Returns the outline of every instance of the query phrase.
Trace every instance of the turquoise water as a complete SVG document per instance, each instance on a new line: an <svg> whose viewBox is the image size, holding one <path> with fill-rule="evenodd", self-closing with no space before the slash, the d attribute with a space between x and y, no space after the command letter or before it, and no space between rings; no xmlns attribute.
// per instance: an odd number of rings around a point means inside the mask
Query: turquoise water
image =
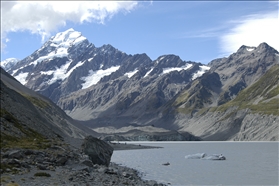
<svg viewBox="0 0 279 186"><path fill-rule="evenodd" d="M278 178L278 142L154 142L133 142L131 143L153 146L160 146L165 148L137 150L114 151L111 161L122 165L137 169L141 174L143 178L148 180L152 179L162 183L166 183L172 185L279 185ZM223 154L227 159L222 161L215 160L187 159L184 156L197 153L216 154ZM171 163L169 166L161 165L167 162Z"/></svg>

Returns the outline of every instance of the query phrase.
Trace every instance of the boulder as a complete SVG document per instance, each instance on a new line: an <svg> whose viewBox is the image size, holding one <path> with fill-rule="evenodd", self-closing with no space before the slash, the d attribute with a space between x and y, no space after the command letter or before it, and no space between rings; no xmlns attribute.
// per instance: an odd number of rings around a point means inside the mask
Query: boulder
<svg viewBox="0 0 279 186"><path fill-rule="evenodd" d="M92 136L87 136L84 140L83 144L82 145L82 150L85 154L89 156L89 158L92 162L94 164L109 166L110 161L113 153L113 148L107 143L106 142L96 138Z"/></svg>
<svg viewBox="0 0 279 186"><path fill-rule="evenodd" d="M68 158L67 157L62 155L58 155L57 157L56 164L59 166L65 165L66 161L67 163Z"/></svg>
<svg viewBox="0 0 279 186"><path fill-rule="evenodd" d="M81 164L85 165L89 167L93 167L92 161L88 160L85 160L81 161L80 165Z"/></svg>
<svg viewBox="0 0 279 186"><path fill-rule="evenodd" d="M22 150L13 150L6 152L3 156L3 158L7 158L12 159L14 158L19 159L23 158L23 154Z"/></svg>

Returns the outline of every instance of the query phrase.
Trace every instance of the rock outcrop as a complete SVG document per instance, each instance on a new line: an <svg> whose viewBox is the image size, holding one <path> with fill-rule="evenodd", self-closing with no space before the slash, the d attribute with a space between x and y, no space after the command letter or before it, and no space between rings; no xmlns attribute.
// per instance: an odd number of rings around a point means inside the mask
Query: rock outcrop
<svg viewBox="0 0 279 186"><path fill-rule="evenodd" d="M110 162L112 154L113 154L113 148L108 144L107 143L92 136L87 136L84 140L83 144L82 145L82 151L87 155L88 155L93 164L103 165L108 166Z"/></svg>

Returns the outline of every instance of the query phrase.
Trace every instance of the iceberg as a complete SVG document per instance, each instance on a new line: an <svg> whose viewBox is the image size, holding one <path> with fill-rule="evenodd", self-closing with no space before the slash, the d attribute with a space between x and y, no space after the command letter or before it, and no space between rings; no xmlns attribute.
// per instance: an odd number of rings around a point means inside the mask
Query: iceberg
<svg viewBox="0 0 279 186"><path fill-rule="evenodd" d="M216 154L208 155L205 153L195 153L197 154L186 155L185 158L188 159L196 159L211 160L226 160L226 157L221 154Z"/></svg>
<svg viewBox="0 0 279 186"><path fill-rule="evenodd" d="M197 154L187 155L184 157L187 159L201 159L205 157L206 156L208 155L205 153L195 153Z"/></svg>

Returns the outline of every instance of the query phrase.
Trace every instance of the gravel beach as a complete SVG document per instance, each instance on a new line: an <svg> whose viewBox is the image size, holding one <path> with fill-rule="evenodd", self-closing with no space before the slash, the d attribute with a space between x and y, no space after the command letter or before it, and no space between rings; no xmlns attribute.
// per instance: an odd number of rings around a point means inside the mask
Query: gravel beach
<svg viewBox="0 0 279 186"><path fill-rule="evenodd" d="M108 167L103 165L92 164L92 162L88 160L88 157L77 150L69 149L65 149L68 147L57 147L50 150L37 150L15 149L4 149L1 153L1 186L9 185L10 186L51 186L55 185L60 186L114 186L128 186L164 186L164 184L158 183L156 181L148 180L142 180L138 171L130 168L118 165L114 163L110 163ZM116 150L142 149L151 148L155 148L141 145L111 143L111 146Z"/></svg>

